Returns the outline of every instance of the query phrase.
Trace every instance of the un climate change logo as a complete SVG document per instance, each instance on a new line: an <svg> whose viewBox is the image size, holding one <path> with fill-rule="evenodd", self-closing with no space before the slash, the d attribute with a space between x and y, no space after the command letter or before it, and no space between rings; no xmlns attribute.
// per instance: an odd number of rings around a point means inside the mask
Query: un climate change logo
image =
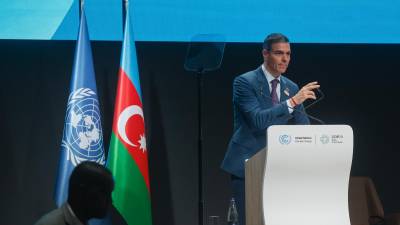
<svg viewBox="0 0 400 225"><path fill-rule="evenodd" d="M291 136L287 135L280 135L279 138L279 142L284 145L286 145L290 144L291 140Z"/></svg>
<svg viewBox="0 0 400 225"><path fill-rule="evenodd" d="M81 162L86 160L95 161L99 163L104 164L105 161L103 147L103 139L101 123L97 97L95 92L88 88L81 88L71 93L68 102L66 120L63 137L62 146L67 152L67 160L70 160L72 164L76 166Z"/></svg>

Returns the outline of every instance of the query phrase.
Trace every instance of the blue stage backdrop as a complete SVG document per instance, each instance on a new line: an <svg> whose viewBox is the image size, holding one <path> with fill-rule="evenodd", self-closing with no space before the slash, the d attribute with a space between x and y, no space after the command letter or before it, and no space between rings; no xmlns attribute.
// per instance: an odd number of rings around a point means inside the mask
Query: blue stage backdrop
<svg viewBox="0 0 400 225"><path fill-rule="evenodd" d="M132 18L136 39L140 41L189 41L192 36L200 33L217 33L225 35L228 42L260 42L267 33L280 31L288 35L294 43L400 43L400 0L318 0L288 0L284 1L266 0L167 0L129 0L133 11ZM0 39L60 39L69 40L76 39L78 22L78 5L77 0L0 0ZM85 0L90 36L93 40L122 40L122 0Z"/></svg>
<svg viewBox="0 0 400 225"><path fill-rule="evenodd" d="M79 0L15 0L11 1L7 0L0 0L0 39L26 39L49 40L76 40L78 32L79 14ZM120 40L122 36L122 1L112 0L85 0L85 8L90 36L92 40Z"/></svg>

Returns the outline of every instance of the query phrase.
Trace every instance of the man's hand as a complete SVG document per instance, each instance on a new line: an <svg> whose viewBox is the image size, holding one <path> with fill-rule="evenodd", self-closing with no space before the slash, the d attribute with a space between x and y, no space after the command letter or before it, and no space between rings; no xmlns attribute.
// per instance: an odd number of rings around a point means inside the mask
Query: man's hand
<svg viewBox="0 0 400 225"><path fill-rule="evenodd" d="M301 88L295 96L293 96L293 99L297 105L300 104L302 104L305 100L310 99L316 99L316 96L313 90L319 88L320 86L316 80L315 82L311 82Z"/></svg>

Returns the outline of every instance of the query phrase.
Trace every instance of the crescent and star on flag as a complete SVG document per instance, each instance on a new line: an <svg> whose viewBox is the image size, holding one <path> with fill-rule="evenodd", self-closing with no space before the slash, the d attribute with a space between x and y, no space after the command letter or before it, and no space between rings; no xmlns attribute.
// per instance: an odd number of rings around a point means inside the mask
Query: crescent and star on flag
<svg viewBox="0 0 400 225"><path fill-rule="evenodd" d="M143 153L147 151L145 134L144 133L140 135L139 139L134 142L133 142L129 139L127 134L126 131L126 127L128 120L132 117L136 115L141 117L144 121L143 112L143 111L141 107L137 105L131 105L127 107L120 113L120 114L118 118L117 125L117 129L120 136L123 141L129 145L135 148L139 148ZM133 143L138 143L136 144Z"/></svg>

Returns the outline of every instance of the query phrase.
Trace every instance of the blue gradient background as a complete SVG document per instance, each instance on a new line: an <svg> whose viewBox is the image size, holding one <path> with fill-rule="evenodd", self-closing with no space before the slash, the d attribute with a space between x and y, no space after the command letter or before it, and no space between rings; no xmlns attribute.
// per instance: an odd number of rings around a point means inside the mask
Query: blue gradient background
<svg viewBox="0 0 400 225"><path fill-rule="evenodd" d="M379 1L365 0L289 0L283 1L261 0L150 0L130 0L130 6L133 10L132 21L135 33L135 39L141 41L190 41L191 37L197 34L214 33L225 35L227 42L260 42L269 32L281 32L287 34L292 42L303 43L400 43L400 0L383 0ZM0 0L0 39L40 39L71 40L76 39L78 23L78 2L73 0L20 0L10 1ZM122 0L84 0L91 40L122 40Z"/></svg>

